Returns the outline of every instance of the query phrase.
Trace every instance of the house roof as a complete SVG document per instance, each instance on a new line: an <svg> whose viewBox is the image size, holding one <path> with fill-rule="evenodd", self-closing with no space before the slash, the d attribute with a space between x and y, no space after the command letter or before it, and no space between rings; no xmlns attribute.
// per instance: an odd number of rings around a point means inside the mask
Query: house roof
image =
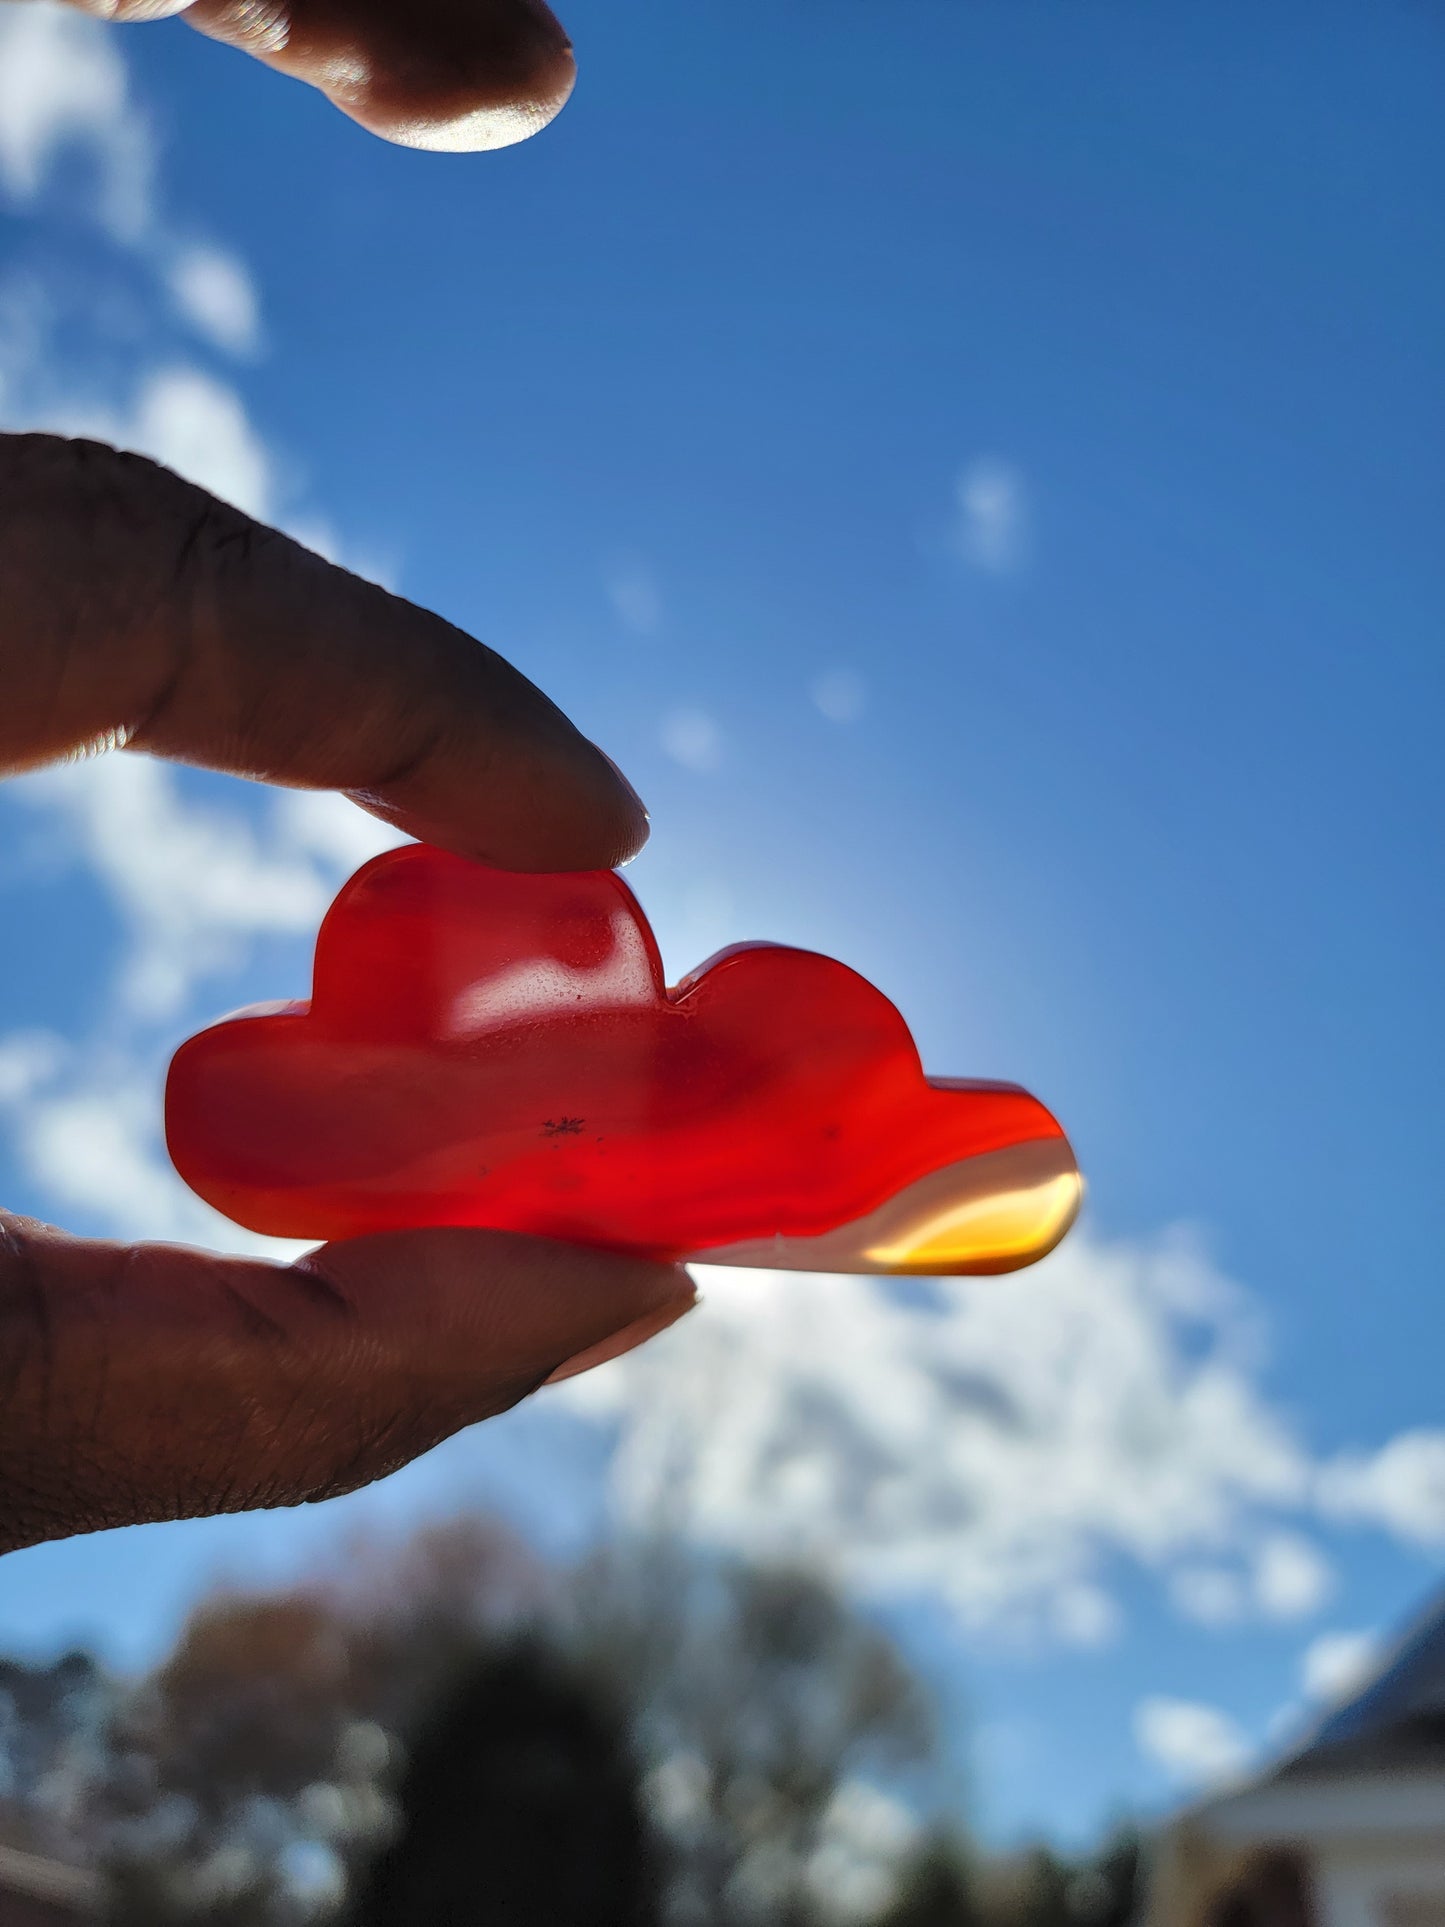
<svg viewBox="0 0 1445 1927"><path fill-rule="evenodd" d="M1325 1717L1298 1751L1287 1758L1271 1778L1286 1779L1371 1768L1404 1768L1445 1764L1445 1599L1438 1599L1401 1641L1376 1677L1354 1698Z"/></svg>

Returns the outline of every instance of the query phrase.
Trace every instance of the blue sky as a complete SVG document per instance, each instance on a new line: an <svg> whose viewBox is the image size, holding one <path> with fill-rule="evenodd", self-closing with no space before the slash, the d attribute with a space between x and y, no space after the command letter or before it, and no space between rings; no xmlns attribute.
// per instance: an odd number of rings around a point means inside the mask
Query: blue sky
<svg viewBox="0 0 1445 1927"><path fill-rule="evenodd" d="M1024 1080L1066 1121L1091 1185L1081 1234L1039 1273L928 1298L782 1280L708 1281L709 1307L661 1346L337 1509L110 1536L19 1556L0 1569L0 1637L31 1644L80 1628L131 1660L153 1649L216 1570L283 1570L331 1545L353 1514L397 1519L478 1496L563 1548L607 1517L646 1518L649 1465L722 1337L753 1361L747 1387L690 1434L699 1536L761 1552L804 1529L857 1595L894 1617L968 1732L977 1812L990 1830L1083 1829L1126 1801L1157 1802L1275 1740L1319 1685L1439 1581L1445 1544L1439 1271L1442 381L1441 22L1432 9L1392 0L1259 9L790 1L766 7L576 0L580 88L556 126L521 148L475 159L400 153L178 23L113 33L27 4L0 17L0 420L102 431L163 456L501 646L623 763L653 809L654 841L631 873L676 973L735 938L778 937L845 955L900 1003L933 1070ZM246 998L300 993L318 908L369 842L343 805L287 804L136 762L29 780L0 801L0 1188L8 1202L94 1230L220 1236L158 1162L155 1129L164 1056L189 1027ZM1020 1417L1011 1440L957 1389L969 1372Z"/></svg>

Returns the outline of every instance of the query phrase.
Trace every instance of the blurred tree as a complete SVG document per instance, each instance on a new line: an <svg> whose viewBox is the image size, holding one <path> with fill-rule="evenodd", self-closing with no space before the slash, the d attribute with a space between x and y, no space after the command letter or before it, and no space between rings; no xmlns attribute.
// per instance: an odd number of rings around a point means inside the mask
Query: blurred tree
<svg viewBox="0 0 1445 1927"><path fill-rule="evenodd" d="M112 1917L117 1927L172 1927L172 1923L208 1923L212 1927L254 1927L307 1918L340 1894L346 1854L363 1851L390 1821L390 1806L365 1773L348 1772L348 1754L355 1754L356 1682L345 1628L324 1596L214 1599L193 1614L171 1659L126 1703L115 1724L115 1758L106 1791L110 1822L105 1856L113 1890Z"/></svg>
<svg viewBox="0 0 1445 1927"><path fill-rule="evenodd" d="M113 1755L104 1790L107 1825L104 1857L113 1890L114 1927L280 1927L336 1915L357 1872L388 1842L399 1820L392 1790L399 1758L396 1736L446 1681L468 1664L519 1600L535 1594L535 1563L505 1533L477 1521L419 1533L398 1561L354 1548L349 1589L315 1588L266 1597L220 1596L194 1611L171 1657L123 1705L114 1723Z"/></svg>
<svg viewBox="0 0 1445 1927"><path fill-rule="evenodd" d="M93 1851L91 1800L94 1787L103 1776L108 1750L108 1724L116 1703L116 1686L90 1655L73 1651L46 1667L0 1658L0 1840L10 1846L82 1865Z"/></svg>
<svg viewBox="0 0 1445 1927"><path fill-rule="evenodd" d="M930 1759L933 1735L921 1692L890 1641L812 1573L701 1560L665 1542L612 1555L597 1564L576 1591L570 1634L571 1648L604 1677L622 1681L632 1701L637 1748L647 1765L647 1810L668 1851L664 1918L677 1927L725 1927L762 1920L784 1927L879 1916L892 1897L895 1869L915 1830L904 1808L881 1789L887 1775Z"/></svg>
<svg viewBox="0 0 1445 1927"><path fill-rule="evenodd" d="M992 1862L980 1859L964 1842L943 1833L929 1836L907 1866L897 1904L876 1927L1130 1927L1142 1917L1142 1845L1136 1831L1122 1827L1094 1855L1067 1861L1045 1847Z"/></svg>
<svg viewBox="0 0 1445 1927"><path fill-rule="evenodd" d="M1071 1889L1075 1877L1072 1868L1048 1846L1039 1845L1011 1858L994 1863L983 1870L979 1888L982 1908L988 1927L1079 1927L1071 1907Z"/></svg>
<svg viewBox="0 0 1445 1927"><path fill-rule="evenodd" d="M1082 1927L1129 1927L1143 1916L1145 1871L1144 1844L1137 1827L1124 1823L1111 1834L1097 1854L1079 1868L1070 1887L1071 1904Z"/></svg>
<svg viewBox="0 0 1445 1927"><path fill-rule="evenodd" d="M507 1645L481 1659L468 1676L454 1683L434 1717L420 1728L399 1796L402 1830L365 1879L352 1919L356 1927L475 1927L479 1923L524 1927L650 1927L653 1878L638 1793L638 1774L624 1735L621 1709L534 1639Z"/></svg>
<svg viewBox="0 0 1445 1927"><path fill-rule="evenodd" d="M990 1927L978 1901L974 1857L966 1845L950 1834L935 1832L928 1836L909 1862L901 1878L896 1902L879 1923L877 1927Z"/></svg>
<svg viewBox="0 0 1445 1927"><path fill-rule="evenodd" d="M346 1919L361 1927L755 1927L1127 1927L1137 1916L1139 1842L1124 1833L1093 1857L1068 1861L1042 1848L1003 1864L981 1861L956 1835L921 1832L899 1788L927 1795L936 1755L927 1705L890 1639L811 1571L747 1566L699 1555L676 1540L618 1548L568 1576L547 1571L497 1528L467 1520L419 1533L400 1550L353 1547L345 1583L205 1602L158 1671L124 1695L83 1655L46 1669L0 1663L0 1841L106 1869L113 1927L290 1927Z"/></svg>

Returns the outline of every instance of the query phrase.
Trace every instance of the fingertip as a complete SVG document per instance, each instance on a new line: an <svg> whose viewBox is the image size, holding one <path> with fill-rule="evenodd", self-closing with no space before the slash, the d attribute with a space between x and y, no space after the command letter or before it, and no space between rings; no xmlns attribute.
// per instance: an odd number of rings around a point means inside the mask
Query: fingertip
<svg viewBox="0 0 1445 1927"><path fill-rule="evenodd" d="M617 854L606 867L620 867L632 861L647 843L650 835L650 814L641 797L615 761L594 744L594 748L613 778L621 803L618 817Z"/></svg>
<svg viewBox="0 0 1445 1927"><path fill-rule="evenodd" d="M514 799L500 798L492 786L462 786L419 800L396 790L346 789L343 794L366 811L410 837L496 869L534 873L583 872L618 868L630 862L643 848L651 831L648 813L631 789L608 768L606 774L559 775L547 786L532 785Z"/></svg>
<svg viewBox="0 0 1445 1927"><path fill-rule="evenodd" d="M575 872L617 868L633 859L647 842L651 824L646 806L614 762L533 689L526 704L480 708L476 723L455 733L403 779L345 791L354 802L413 837L494 868L530 872Z"/></svg>
<svg viewBox="0 0 1445 1927"><path fill-rule="evenodd" d="M544 1382L547 1386L559 1384L628 1354L672 1327L699 1305L700 1299L689 1278L686 1287L649 1313L625 1326L611 1336L582 1350L556 1367Z"/></svg>
<svg viewBox="0 0 1445 1927"><path fill-rule="evenodd" d="M549 826L540 818L537 823L546 844L526 860L505 859L500 867L529 870L586 871L621 868L632 861L645 846L651 830L647 808L611 760L589 743L585 763L574 770L575 784L570 795L558 792L556 817Z"/></svg>
<svg viewBox="0 0 1445 1927"><path fill-rule="evenodd" d="M567 104L576 83L576 62L569 44L550 50L521 83L516 85L501 98L459 107L449 102L433 105L410 98L398 106L370 95L362 99L343 91L326 90L335 105L369 131L390 143L424 151L461 154L500 150L524 142L550 124Z"/></svg>
<svg viewBox="0 0 1445 1927"><path fill-rule="evenodd" d="M302 5L299 0L193 0L185 15L191 25L315 86L348 117L390 143L431 151L469 153L507 147L529 138L556 117L575 86L576 66L569 38L543 0L412 0L403 8L387 0L330 0L324 5ZM147 5L152 0L116 0L119 5Z"/></svg>

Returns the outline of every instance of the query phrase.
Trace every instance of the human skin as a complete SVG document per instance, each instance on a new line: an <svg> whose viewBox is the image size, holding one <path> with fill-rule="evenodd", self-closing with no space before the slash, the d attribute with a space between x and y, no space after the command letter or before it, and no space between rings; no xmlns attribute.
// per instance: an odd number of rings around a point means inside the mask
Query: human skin
<svg viewBox="0 0 1445 1927"><path fill-rule="evenodd" d="M78 0L83 10L116 21L144 21L181 13L193 27L319 89L343 112L387 140L415 147L449 151L475 151L514 144L544 127L568 100L576 74L569 38L542 0L190 0Z"/></svg>
<svg viewBox="0 0 1445 1927"><path fill-rule="evenodd" d="M0 777L110 743L273 783L337 791L408 833L504 869L567 870L613 866L646 838L646 813L610 762L507 662L440 619L340 570L149 462L92 443L0 435ZM369 1483L465 1426L503 1411L545 1382L615 1357L675 1321L694 1300L681 1269L514 1235L454 1229L388 1233L329 1244L289 1266L172 1247L84 1241L0 1209L0 1551L103 1527L319 1500Z"/></svg>

